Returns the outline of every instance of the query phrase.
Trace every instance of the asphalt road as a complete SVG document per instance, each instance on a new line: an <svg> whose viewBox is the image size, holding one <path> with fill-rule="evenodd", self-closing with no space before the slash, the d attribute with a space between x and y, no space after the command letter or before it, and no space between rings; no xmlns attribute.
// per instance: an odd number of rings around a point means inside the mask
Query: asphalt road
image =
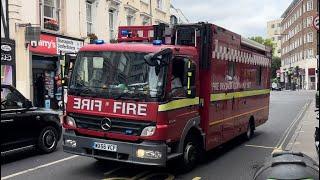
<svg viewBox="0 0 320 180"><path fill-rule="evenodd" d="M238 138L208 153L205 161L192 171L188 173L183 173L178 170L179 165L174 162L170 163L168 168L156 168L118 163L110 162L99 162L94 159L67 154L63 152L60 144L54 153L41 155L32 150L28 150L4 156L1 157L1 179L27 180L58 179L88 179L86 180L95 179L168 179L191 179L240 180L250 180L257 169L272 152L277 147L285 147L293 133L298 123L294 123L298 116L303 116L303 107L314 98L314 92L299 91L301 92L272 92L269 121L265 124L257 128L255 136L251 141L245 141Z"/></svg>

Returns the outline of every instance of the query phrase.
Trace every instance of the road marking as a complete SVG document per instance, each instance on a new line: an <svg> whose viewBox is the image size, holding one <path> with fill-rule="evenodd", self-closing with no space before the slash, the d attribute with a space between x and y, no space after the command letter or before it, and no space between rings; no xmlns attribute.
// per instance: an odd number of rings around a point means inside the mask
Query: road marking
<svg viewBox="0 0 320 180"><path fill-rule="evenodd" d="M276 150L275 148L271 154L283 152L283 149L279 148L276 148Z"/></svg>
<svg viewBox="0 0 320 180"><path fill-rule="evenodd" d="M276 149L276 147L270 147L266 146L254 145L247 144L244 146L251 147L259 148L270 149Z"/></svg>
<svg viewBox="0 0 320 180"><path fill-rule="evenodd" d="M150 174L140 179L141 180L146 180L154 178L152 177L161 176L166 176L168 177L163 180L174 180L175 178L176 177L171 174L167 173L153 173L151 174Z"/></svg>
<svg viewBox="0 0 320 180"><path fill-rule="evenodd" d="M30 172L46 167L59 163L65 161L73 159L79 156L77 155L73 155L75 156L72 156L62 159L49 163L42 165L32 168L19 172L3 177L1 177L1 180L9 179L10 178L24 174Z"/></svg>
<svg viewBox="0 0 320 180"><path fill-rule="evenodd" d="M307 102L303 107L301 111L300 111L298 115L290 125L289 127L288 125L288 127L283 135L279 140L276 146L278 150L279 148L282 152L283 147L281 146L283 146L291 131L294 126L298 121L302 115L305 111L308 106L309 102Z"/></svg>
<svg viewBox="0 0 320 180"><path fill-rule="evenodd" d="M191 180L201 180L201 177L195 177Z"/></svg>
<svg viewBox="0 0 320 180"><path fill-rule="evenodd" d="M111 170L104 173L104 177L105 176L109 175L121 169L123 169L123 167L118 167L120 168L116 168Z"/></svg>

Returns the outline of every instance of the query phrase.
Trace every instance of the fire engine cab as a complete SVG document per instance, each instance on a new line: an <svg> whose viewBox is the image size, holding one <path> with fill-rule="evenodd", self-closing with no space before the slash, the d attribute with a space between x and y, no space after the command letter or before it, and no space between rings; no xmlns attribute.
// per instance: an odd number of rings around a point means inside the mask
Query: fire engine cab
<svg viewBox="0 0 320 180"><path fill-rule="evenodd" d="M214 148L238 136L243 135L249 139L253 136L255 128L266 122L268 118L269 108L271 49L253 41L246 39L235 33L213 24L203 23L178 25L169 30L166 26L136 27L123 27L119 32L119 43L111 44L106 44L101 41L82 47L77 56L68 87L68 98L65 114L62 121L65 129L63 136L63 151L70 153L100 159L148 165L165 166L168 160L176 159L180 160L184 168L190 170L196 165L198 159L204 152Z"/></svg>

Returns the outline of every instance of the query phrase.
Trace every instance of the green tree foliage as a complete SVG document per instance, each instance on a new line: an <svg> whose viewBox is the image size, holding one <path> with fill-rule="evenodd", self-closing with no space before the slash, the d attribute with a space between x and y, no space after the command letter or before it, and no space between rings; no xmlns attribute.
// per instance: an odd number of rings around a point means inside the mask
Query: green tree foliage
<svg viewBox="0 0 320 180"><path fill-rule="evenodd" d="M272 51L274 55L276 44L270 39L264 39L263 37L259 36L256 36L248 38L259 43L267 46L272 47Z"/></svg>
<svg viewBox="0 0 320 180"><path fill-rule="evenodd" d="M248 38L259 43L267 46L272 47L272 49L273 55L274 55L276 44L270 39L264 39L263 37L259 36L256 36ZM280 69L281 65L281 61L280 57L277 57L273 56L272 61L271 71L272 75L271 73L272 78L276 78L276 71Z"/></svg>
<svg viewBox="0 0 320 180"><path fill-rule="evenodd" d="M277 76L275 75L277 75L276 71L280 69L281 65L281 59L279 57L275 57L275 55L272 59L271 70L271 76L272 78L276 78Z"/></svg>

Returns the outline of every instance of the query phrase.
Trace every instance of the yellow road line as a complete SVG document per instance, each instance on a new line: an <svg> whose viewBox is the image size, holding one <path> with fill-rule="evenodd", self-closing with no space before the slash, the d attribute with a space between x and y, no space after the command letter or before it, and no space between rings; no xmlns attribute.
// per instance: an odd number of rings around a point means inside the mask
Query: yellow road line
<svg viewBox="0 0 320 180"><path fill-rule="evenodd" d="M216 121L211 121L209 125L212 126L217 125L215 124L219 124L232 119L238 117L253 113L255 112L269 108L269 106L265 106L261 108L260 108L244 113L230 117L220 120Z"/></svg>

